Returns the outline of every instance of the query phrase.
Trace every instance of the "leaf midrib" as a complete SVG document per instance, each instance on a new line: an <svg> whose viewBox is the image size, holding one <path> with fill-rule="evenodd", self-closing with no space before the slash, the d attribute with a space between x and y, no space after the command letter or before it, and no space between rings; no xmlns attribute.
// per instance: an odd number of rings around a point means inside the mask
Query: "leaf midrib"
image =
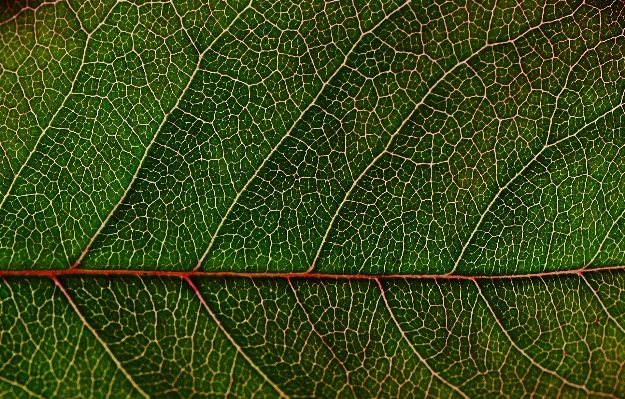
<svg viewBox="0 0 625 399"><path fill-rule="evenodd" d="M241 272L219 271L195 271L128 270L122 269L82 269L78 268L66 269L38 269L16 270L0 270L0 278L9 277L46 277L53 278L57 276L125 276L148 277L173 277L186 279L196 277L240 277L258 279L276 278L281 279L301 279L320 280L324 279L333 280L375 280L379 279L386 280L400 279L413 280L469 280L473 281L477 280L534 279L542 279L551 277L580 276L591 273L625 271L625 265L610 266L590 268L584 267L573 269L533 273L489 275L435 274L349 274L327 273L291 272Z"/></svg>

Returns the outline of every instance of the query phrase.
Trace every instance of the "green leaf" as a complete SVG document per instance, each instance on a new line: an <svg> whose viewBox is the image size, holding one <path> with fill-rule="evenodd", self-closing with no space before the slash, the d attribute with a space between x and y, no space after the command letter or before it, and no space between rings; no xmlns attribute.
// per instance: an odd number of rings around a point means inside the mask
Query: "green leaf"
<svg viewBox="0 0 625 399"><path fill-rule="evenodd" d="M519 1L401 0L340 1L178 0L168 2L18 0L0 6L0 396L26 398L242 397L409 398L625 397L625 154L625 4L620 0Z"/></svg>

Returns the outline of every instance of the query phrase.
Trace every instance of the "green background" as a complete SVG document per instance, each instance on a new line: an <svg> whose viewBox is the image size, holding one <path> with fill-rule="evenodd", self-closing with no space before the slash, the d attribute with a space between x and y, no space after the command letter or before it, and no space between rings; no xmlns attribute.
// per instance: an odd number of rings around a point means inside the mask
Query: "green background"
<svg viewBox="0 0 625 399"><path fill-rule="evenodd" d="M625 4L621 1L361 1L147 1L56 1L0 3L0 394L9 397L457 397L624 397L625 287L625 114Z"/></svg>

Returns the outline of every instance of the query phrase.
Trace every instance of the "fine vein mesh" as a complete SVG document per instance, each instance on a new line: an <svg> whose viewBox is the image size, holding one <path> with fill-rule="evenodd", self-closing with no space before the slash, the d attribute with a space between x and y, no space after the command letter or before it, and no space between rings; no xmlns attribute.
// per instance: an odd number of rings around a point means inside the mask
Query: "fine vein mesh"
<svg viewBox="0 0 625 399"><path fill-rule="evenodd" d="M2 316L0 335L2 342L0 353L0 395L4 397L21 398L37 397L42 398L62 397L83 398L109 397L114 398L141 398L83 323L50 279L28 279L11 278L0 282L0 309Z"/></svg>
<svg viewBox="0 0 625 399"><path fill-rule="evenodd" d="M23 8L21 2L9 2L15 9L2 4L0 8L0 42L2 46L0 53L0 156L0 200L2 204L12 181L34 148L40 133L50 125L52 117L69 93L77 71L81 68L83 53L87 35L81 28L81 23L70 6L65 3L45 4L30 4L30 8Z"/></svg>
<svg viewBox="0 0 625 399"><path fill-rule="evenodd" d="M4 268L116 268L184 270L260 271L391 274L500 274L529 273L621 264L623 260L623 112L623 3L565 2L536 4L528 0L510 7L497 3L372 2L364 6L356 3L218 2L210 7L193 1L168 3L45 3L22 9L0 25L6 38L2 62L7 94L3 97L2 200L0 207L0 261Z"/></svg>
<svg viewBox="0 0 625 399"><path fill-rule="evenodd" d="M76 259L111 208L116 204L136 170L147 146L154 136L160 123L173 104L197 63L197 55L173 5L165 3L147 3L140 6L120 1L111 10L104 21L90 35L73 89L47 128L40 136L35 149L28 157L28 161L14 177L11 190L2 201L0 235L3 264L18 267L67 267Z"/></svg>
<svg viewBox="0 0 625 399"><path fill-rule="evenodd" d="M293 124L343 62L354 44L361 36L361 29L371 28L397 7L391 3L379 7L372 3L368 13L359 17L352 4L331 4L326 7L319 3L286 6L279 2L255 4L234 20L230 29L222 34L203 58L199 71L177 109L173 112L149 155L139 179L112 222L103 231L94 244L91 255L84 260L84 267L146 267L168 269L194 267L208 246L231 206L249 190L242 191L248 181L254 179L259 167L282 139L294 129ZM230 215L238 213L236 207Z"/></svg>
<svg viewBox="0 0 625 399"><path fill-rule="evenodd" d="M234 397L248 397L256 394L272 396L276 393L237 353L235 349L206 313L194 293L184 281L177 279L152 279L144 280L134 277L111 280L105 278L87 279L69 278L62 281L83 315L94 328L136 383L151 397L191 397L197 393L210 396L224 396L229 389Z"/></svg>
<svg viewBox="0 0 625 399"><path fill-rule="evenodd" d="M551 398L625 397L625 315L625 219L625 114L625 15L623 1L446 1L442 0L292 1L20 1L0 3L0 396L17 398L188 397L280 398L312 397ZM159 274L163 270L200 272ZM105 274L115 268L127 275Z"/></svg>
<svg viewBox="0 0 625 399"><path fill-rule="evenodd" d="M191 287L184 279L151 277L60 277L60 281L84 321L79 318L49 279L7 279L0 291L0 305L7 316L3 324L0 356L3 360L0 389L19 397L30 391L45 398L70 394L77 397L101 397L103 391L130 398L137 394L85 326L89 325L137 386L150 397L228 396L233 397L400 397L471 398L558 397L621 397L624 391L622 372L624 327L616 308L622 305L622 272L609 271L559 277L509 279L431 279L337 280L266 278L194 278Z"/></svg>

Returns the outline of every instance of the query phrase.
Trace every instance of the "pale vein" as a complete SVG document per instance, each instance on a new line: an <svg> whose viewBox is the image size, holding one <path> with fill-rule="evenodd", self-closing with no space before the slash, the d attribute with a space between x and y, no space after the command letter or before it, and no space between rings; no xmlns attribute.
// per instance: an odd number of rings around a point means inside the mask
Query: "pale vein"
<svg viewBox="0 0 625 399"><path fill-rule="evenodd" d="M87 321L69 294L64 287L56 277L53 277L53 281L65 297L82 322L91 332L96 339L111 358L121 372L139 393L146 398L150 398L138 385L131 376L125 369L121 363L112 352L109 347L99 335L96 331Z"/></svg>
<svg viewBox="0 0 625 399"><path fill-rule="evenodd" d="M35 143L31 151L22 165L14 176L0 203L0 209L2 209L5 202L12 190L18 178L21 174L31 158L36 151L42 138L43 138L47 131L52 125L60 110L63 109L68 98L74 93L75 85L78 81L79 76L85 63L85 59L87 52L89 41L93 36L94 32L103 25L115 8L116 7L111 7L107 14L93 31L87 34L87 40L86 40L80 65L73 79L70 89L57 109L51 118L49 124L43 128Z"/></svg>
<svg viewBox="0 0 625 399"><path fill-rule="evenodd" d="M289 398L280 388L280 387L273 382L252 360L241 348L219 320L208 305L196 286L189 277L185 277L184 279L194 292L196 296L213 320L219 329L226 337L235 348L240 355L250 364L250 366L262 376L266 382L270 384L282 398Z"/></svg>
<svg viewBox="0 0 625 399"><path fill-rule="evenodd" d="M530 356L521 348L515 342L501 323L486 297L483 293L480 286L477 281L474 280L475 285L480 296L483 300L490 313L492 314L494 320L502 332L513 347L534 366L543 372L552 375L561 381L566 385L582 390L588 395L595 395L607 397L612 397L611 395L600 392L590 391L586 386L573 383L560 375L560 374L545 367L540 364Z"/></svg>
<svg viewBox="0 0 625 399"><path fill-rule="evenodd" d="M200 258L194 270L198 270L201 266L204 260L212 248L217 237L223 225L247 188L258 175L268 161L281 145L291 134L299 122L304 116L316 103L321 96L327 86L332 80L342 69L347 63L347 59L364 37L375 30L384 22L390 18L394 14L410 3L409 0L383 18L374 26L370 30L363 32L359 38L347 52L342 63L321 86L317 94L308 106L303 110L287 132L276 144L271 150L238 193L224 215L221 219L219 224L212 236L208 246Z"/></svg>
<svg viewBox="0 0 625 399"><path fill-rule="evenodd" d="M132 178L115 206L111 210L106 218L92 237L80 256L71 267L73 268L79 265L90 249L96 239L112 217L118 208L126 198L138 176L142 169L143 164L152 146L155 142L164 125L173 111L178 108L180 102L191 85L197 72L200 71L200 65L205 55L212 47L235 23L245 11L251 8L251 2L235 16L230 23L209 45L199 56L197 64L176 102L172 107L169 112L165 114L159 126L145 150Z"/></svg>
<svg viewBox="0 0 625 399"><path fill-rule="evenodd" d="M441 376L440 374L435 371L416 349L406 335L396 318L386 298L384 287L382 285L380 280L376 278L376 282L379 288L382 299L395 325L399 331L402 337L422 363L430 371L431 375L435 376L439 380L456 392L464 398L469 399L469 398L464 392Z"/></svg>

